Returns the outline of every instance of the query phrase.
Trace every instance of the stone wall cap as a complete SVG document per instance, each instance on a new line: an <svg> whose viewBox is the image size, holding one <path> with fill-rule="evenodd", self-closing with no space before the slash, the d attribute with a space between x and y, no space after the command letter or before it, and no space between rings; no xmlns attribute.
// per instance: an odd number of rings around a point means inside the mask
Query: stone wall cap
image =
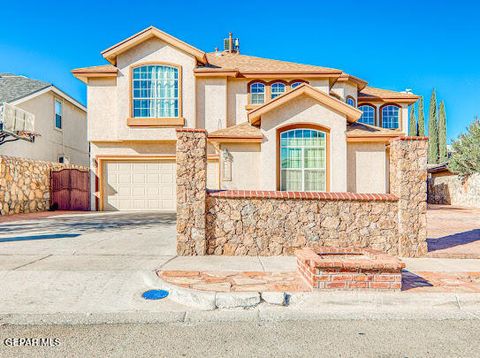
<svg viewBox="0 0 480 358"><path fill-rule="evenodd" d="M296 259L305 262L310 268L325 269L340 269L343 271L358 271L381 270L381 272L398 272L406 266L401 260L385 253L381 251L368 248L348 247L326 247L316 246L318 247L305 248L295 251ZM357 255L360 257L353 259L344 256L353 256Z"/></svg>
<svg viewBox="0 0 480 358"><path fill-rule="evenodd" d="M384 201L393 202L398 201L398 197L392 194L362 194L346 192L297 192L275 191L238 190L207 190L207 192L210 197L223 198L240 199L249 198L253 199L257 198L274 199L322 200L335 201L362 201L366 202L371 201Z"/></svg>
<svg viewBox="0 0 480 358"><path fill-rule="evenodd" d="M428 136L400 136L398 137L396 137L389 140L391 141L426 141L428 140Z"/></svg>
<svg viewBox="0 0 480 358"><path fill-rule="evenodd" d="M182 132L193 133L206 133L208 132L204 129L194 128L177 128L176 131L178 133Z"/></svg>

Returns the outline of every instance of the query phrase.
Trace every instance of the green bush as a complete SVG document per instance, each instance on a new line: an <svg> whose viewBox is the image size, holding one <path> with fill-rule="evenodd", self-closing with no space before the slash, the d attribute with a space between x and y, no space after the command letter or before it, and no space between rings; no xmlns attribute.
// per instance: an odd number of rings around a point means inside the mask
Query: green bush
<svg viewBox="0 0 480 358"><path fill-rule="evenodd" d="M480 173L480 121L477 117L469 126L466 133L460 135L452 144L452 154L448 166L452 172L465 176L476 173Z"/></svg>

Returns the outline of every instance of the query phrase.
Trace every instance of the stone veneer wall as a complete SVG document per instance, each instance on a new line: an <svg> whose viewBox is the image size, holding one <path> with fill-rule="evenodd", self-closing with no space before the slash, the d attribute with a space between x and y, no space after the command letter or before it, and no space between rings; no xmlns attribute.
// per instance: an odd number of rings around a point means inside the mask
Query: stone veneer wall
<svg viewBox="0 0 480 358"><path fill-rule="evenodd" d="M0 215L7 215L49 210L50 201L50 171L57 170L68 168L75 168L88 171L88 168L74 165L40 161L16 157L0 156Z"/></svg>
<svg viewBox="0 0 480 358"><path fill-rule="evenodd" d="M206 131L199 129L177 129L176 158L177 166L177 255L202 255L206 254L205 225L206 195L207 167L207 148Z"/></svg>
<svg viewBox="0 0 480 358"><path fill-rule="evenodd" d="M398 225L399 239L398 256L418 257L427 254L426 234L427 186L427 137L400 137L390 142L390 191L399 198L398 205Z"/></svg>
<svg viewBox="0 0 480 358"><path fill-rule="evenodd" d="M207 199L207 220L206 233L208 254L221 255L293 255L294 250L308 246L367 247L373 248L396 255L398 250L397 215L397 197L385 193L376 195L343 193L294 193L259 191L229 191L225 192L211 192Z"/></svg>
<svg viewBox="0 0 480 358"><path fill-rule="evenodd" d="M464 178L459 177L458 175L450 174L443 175L434 173L430 175L428 182L428 203L435 204L442 204L462 206L476 208L480 208L480 173L474 174Z"/></svg>
<svg viewBox="0 0 480 358"><path fill-rule="evenodd" d="M177 131L177 254L182 255L203 255L207 254L230 255L291 255L295 249L311 245L354 247L378 249L393 255L418 256L426 253L426 141L423 137L403 137L390 143L391 163L390 181L392 194L314 193L250 191L222 191L206 192L206 175L207 159L206 140L207 134L205 130L181 129Z"/></svg>

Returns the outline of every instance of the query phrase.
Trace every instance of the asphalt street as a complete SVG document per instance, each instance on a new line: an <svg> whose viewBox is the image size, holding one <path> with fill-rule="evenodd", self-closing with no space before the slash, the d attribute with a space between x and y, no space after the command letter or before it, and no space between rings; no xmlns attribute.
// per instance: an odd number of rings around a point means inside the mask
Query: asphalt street
<svg viewBox="0 0 480 358"><path fill-rule="evenodd" d="M480 352L480 322L476 320L333 320L266 322L223 322L143 324L78 325L10 326L0 327L1 342L0 357L38 356L53 357L61 356L76 357L144 357L153 355L157 357L305 357L478 357ZM56 339L58 345L49 347L21 347L4 345L12 343L12 338L22 337Z"/></svg>

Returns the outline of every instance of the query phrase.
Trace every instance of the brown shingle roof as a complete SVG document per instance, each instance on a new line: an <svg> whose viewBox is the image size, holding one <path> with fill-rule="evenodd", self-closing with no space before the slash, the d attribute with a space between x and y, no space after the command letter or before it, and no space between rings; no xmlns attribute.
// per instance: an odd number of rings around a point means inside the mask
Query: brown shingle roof
<svg viewBox="0 0 480 358"><path fill-rule="evenodd" d="M306 72L310 73L327 74L340 74L343 72L337 69L336 69L311 65L301 64L290 62L244 55L237 53L220 52L218 53L206 53L208 63L211 67L199 67L202 68L220 68L237 70L244 73L274 73L279 72L302 73Z"/></svg>
<svg viewBox="0 0 480 358"><path fill-rule="evenodd" d="M240 124L232 126L209 133L208 138L222 138L243 139L263 139L263 135L261 131L258 127L251 125L248 121Z"/></svg>
<svg viewBox="0 0 480 358"><path fill-rule="evenodd" d="M402 132L398 130L394 130L365 124L357 122L351 123L347 126L347 137L364 137L383 136L396 137L402 134Z"/></svg>
<svg viewBox="0 0 480 358"><path fill-rule="evenodd" d="M420 97L410 93L399 92L367 86L359 92L358 97L362 99L367 99L396 100L401 99L415 101Z"/></svg>
<svg viewBox="0 0 480 358"><path fill-rule="evenodd" d="M73 73L117 73L118 69L114 66L110 64L106 64L104 65L92 66L90 67L78 68L71 71Z"/></svg>

